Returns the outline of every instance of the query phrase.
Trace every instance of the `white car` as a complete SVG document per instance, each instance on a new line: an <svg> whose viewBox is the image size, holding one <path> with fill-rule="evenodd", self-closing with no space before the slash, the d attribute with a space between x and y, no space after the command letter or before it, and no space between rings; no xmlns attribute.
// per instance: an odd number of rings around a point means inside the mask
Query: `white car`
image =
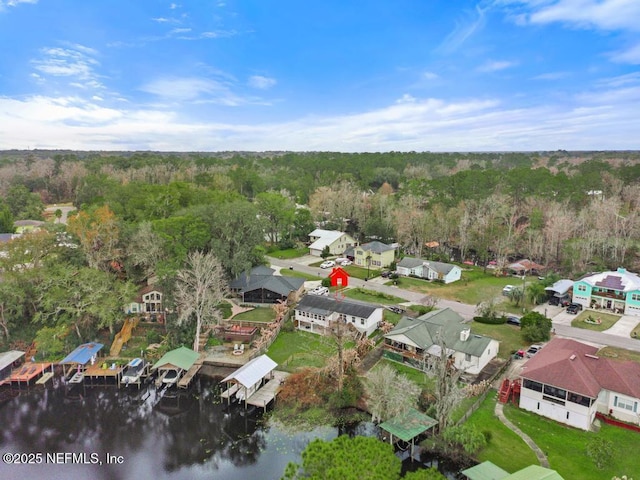
<svg viewBox="0 0 640 480"><path fill-rule="evenodd" d="M333 261L324 261L320 266L320 268L325 269L330 268L335 266L335 262Z"/></svg>
<svg viewBox="0 0 640 480"><path fill-rule="evenodd" d="M502 295L506 296L510 295L508 294L513 291L515 287L512 285L506 285L502 290Z"/></svg>
<svg viewBox="0 0 640 480"><path fill-rule="evenodd" d="M328 296L329 294L329 289L326 287L319 286L309 291L310 294L324 296Z"/></svg>
<svg viewBox="0 0 640 480"><path fill-rule="evenodd" d="M349 260L347 259L341 262L338 263L342 266L347 266L352 264L353 263Z"/></svg>

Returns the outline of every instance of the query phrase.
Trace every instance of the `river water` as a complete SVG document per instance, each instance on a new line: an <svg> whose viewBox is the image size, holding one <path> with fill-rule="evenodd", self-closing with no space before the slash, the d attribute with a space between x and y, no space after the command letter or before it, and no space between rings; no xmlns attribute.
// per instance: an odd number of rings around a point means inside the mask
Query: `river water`
<svg viewBox="0 0 640 480"><path fill-rule="evenodd" d="M243 480L279 479L289 461L300 462L300 454L310 440L317 437L331 439L342 433L335 428L327 427L305 432L292 432L262 420L262 413L258 410L248 413L236 403L228 406L221 401L214 381L200 376L189 391L157 392L154 387L118 389L114 387L76 388L70 391L60 383L47 390L33 390L10 400L0 406L0 479L126 480L131 479L200 479ZM363 423L346 433L371 435L376 429L370 424Z"/></svg>

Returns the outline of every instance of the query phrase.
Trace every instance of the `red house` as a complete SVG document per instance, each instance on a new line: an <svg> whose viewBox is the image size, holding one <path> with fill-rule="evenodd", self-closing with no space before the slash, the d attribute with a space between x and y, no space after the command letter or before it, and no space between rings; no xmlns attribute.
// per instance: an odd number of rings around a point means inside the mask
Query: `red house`
<svg viewBox="0 0 640 480"><path fill-rule="evenodd" d="M331 286L336 286L340 288L348 286L349 276L341 267L334 267L329 275Z"/></svg>

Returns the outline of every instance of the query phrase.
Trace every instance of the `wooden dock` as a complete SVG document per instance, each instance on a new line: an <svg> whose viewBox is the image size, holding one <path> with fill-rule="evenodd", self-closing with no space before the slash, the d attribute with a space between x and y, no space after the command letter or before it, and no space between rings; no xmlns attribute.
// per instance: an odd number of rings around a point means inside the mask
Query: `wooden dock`
<svg viewBox="0 0 640 480"><path fill-rule="evenodd" d="M199 357L196 361L182 377L178 382L178 387L184 389L188 388L191 382L202 366L204 361L205 355L201 353Z"/></svg>
<svg viewBox="0 0 640 480"><path fill-rule="evenodd" d="M228 389L224 391L220 394L221 398L225 399L229 399L237 392L239 388L239 384L237 383L233 383L233 385Z"/></svg>
<svg viewBox="0 0 640 480"><path fill-rule="evenodd" d="M246 399L246 403L258 407L262 407L265 411L268 404L275 399L278 390L280 386L286 379L289 375L289 373L275 370L272 372L273 378L271 379Z"/></svg>
<svg viewBox="0 0 640 480"><path fill-rule="evenodd" d="M46 385L46 384L49 380L53 378L54 374L53 372L47 372L43 374L36 382L37 385Z"/></svg>

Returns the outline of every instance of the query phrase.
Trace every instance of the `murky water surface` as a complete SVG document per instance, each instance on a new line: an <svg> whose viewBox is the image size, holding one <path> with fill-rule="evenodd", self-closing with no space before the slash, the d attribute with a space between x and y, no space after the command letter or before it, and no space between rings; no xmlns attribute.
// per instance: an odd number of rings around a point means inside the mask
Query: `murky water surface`
<svg viewBox="0 0 640 480"><path fill-rule="evenodd" d="M0 452L5 460L0 462L0 479L58 479L73 480L154 479L207 479L240 480L279 479L289 461L299 461L301 452L312 438L333 438L341 432L334 428L319 428L311 432L289 432L263 422L261 411L247 412L237 404L228 406L221 401L214 381L201 376L189 391L158 392L152 387L142 389L106 387L87 388L77 387L71 393L62 385L46 390L34 390L0 405ZM373 426L363 423L348 433L370 434Z"/></svg>

